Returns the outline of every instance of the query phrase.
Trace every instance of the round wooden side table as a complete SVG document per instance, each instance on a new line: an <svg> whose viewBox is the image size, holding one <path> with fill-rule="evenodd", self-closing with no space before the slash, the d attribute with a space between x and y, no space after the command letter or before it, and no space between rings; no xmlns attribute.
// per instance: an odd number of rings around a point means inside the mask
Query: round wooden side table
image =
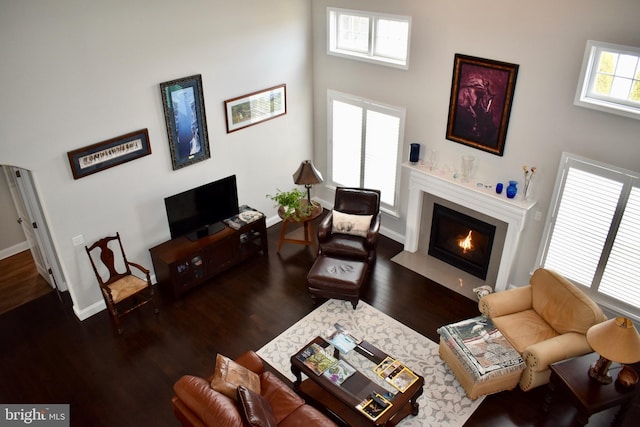
<svg viewBox="0 0 640 427"><path fill-rule="evenodd" d="M310 215L298 220L294 220L285 216L284 209L281 205L278 210L278 214L283 221L283 222L278 243L277 252L279 253L283 243L288 243L299 244L309 246L315 245L315 239L312 221L322 214L323 210L322 206L317 202L312 201L313 209ZM304 231L304 240L289 238L286 237L286 232L289 224L293 223L302 224ZM307 201L303 199L303 203L308 205Z"/></svg>

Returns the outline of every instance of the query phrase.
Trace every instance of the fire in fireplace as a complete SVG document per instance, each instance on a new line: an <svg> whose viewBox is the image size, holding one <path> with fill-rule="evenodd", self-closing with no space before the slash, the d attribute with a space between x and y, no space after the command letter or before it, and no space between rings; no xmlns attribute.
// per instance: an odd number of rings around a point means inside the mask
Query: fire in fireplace
<svg viewBox="0 0 640 427"><path fill-rule="evenodd" d="M428 254L484 280L487 276L496 227L478 219L438 204L434 203Z"/></svg>

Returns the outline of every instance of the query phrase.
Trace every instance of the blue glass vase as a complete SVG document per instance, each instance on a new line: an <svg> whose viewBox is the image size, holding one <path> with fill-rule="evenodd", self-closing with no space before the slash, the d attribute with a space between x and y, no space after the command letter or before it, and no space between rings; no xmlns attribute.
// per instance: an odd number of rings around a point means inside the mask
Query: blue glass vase
<svg viewBox="0 0 640 427"><path fill-rule="evenodd" d="M506 189L506 193L507 197L511 199L515 197L517 193L518 189L517 188L517 181L509 181L509 184Z"/></svg>
<svg viewBox="0 0 640 427"><path fill-rule="evenodd" d="M409 160L410 162L415 164L419 161L420 145L419 143L411 143L410 146L410 151Z"/></svg>

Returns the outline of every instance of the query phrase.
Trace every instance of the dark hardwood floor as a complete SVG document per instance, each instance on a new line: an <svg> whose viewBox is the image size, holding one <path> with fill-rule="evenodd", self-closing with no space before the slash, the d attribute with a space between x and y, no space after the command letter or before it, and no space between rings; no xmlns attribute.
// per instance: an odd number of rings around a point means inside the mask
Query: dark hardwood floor
<svg viewBox="0 0 640 427"><path fill-rule="evenodd" d="M37 271L30 251L27 250L0 260L0 314L4 313L53 291L53 289Z"/></svg>
<svg viewBox="0 0 640 427"><path fill-rule="evenodd" d="M216 352L235 357L249 349L258 349L312 310L314 306L306 290L306 276L315 256L309 248L285 243L279 255L275 251L280 228L278 224L269 229L269 256L258 256L176 301L160 291L161 311L156 317L148 305L124 319L124 335L118 336L105 310L81 323L75 316L66 295L62 304L54 292L0 315L0 403L70 403L72 426L177 426L170 403L173 383L184 374L207 376L212 372ZM390 261L391 257L402 250L402 245L382 236L378 249L378 261L363 300L431 339L437 341L436 329L441 325L478 315L476 303ZM540 409L545 391L543 387L527 393L516 390L488 396L465 426L568 426L574 412L564 399L557 399L546 420ZM609 425L615 412L609 410L591 418L590 426ZM636 404L631 410L624 425L636 425L632 420L640 414Z"/></svg>

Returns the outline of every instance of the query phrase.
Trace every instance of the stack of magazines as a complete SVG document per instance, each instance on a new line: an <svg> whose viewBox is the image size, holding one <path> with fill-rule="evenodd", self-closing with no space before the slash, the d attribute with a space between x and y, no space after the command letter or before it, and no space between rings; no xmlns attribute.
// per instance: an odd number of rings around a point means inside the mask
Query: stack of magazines
<svg viewBox="0 0 640 427"><path fill-rule="evenodd" d="M345 361L336 359L331 355L321 346L315 343L313 343L297 356L299 360L303 362L308 367L317 375L323 375L333 382L334 384L339 385L356 372L354 368Z"/></svg>
<svg viewBox="0 0 640 427"><path fill-rule="evenodd" d="M406 391L419 377L403 364L403 363L389 356L374 368L374 372L401 392Z"/></svg>
<svg viewBox="0 0 640 427"><path fill-rule="evenodd" d="M341 324L335 323L332 327L328 328L322 335L325 340L330 343L342 353L347 354L357 346L362 340L357 337L349 331L344 328Z"/></svg>
<svg viewBox="0 0 640 427"><path fill-rule="evenodd" d="M387 411L393 404L382 395L374 392L370 396L366 398L355 407L366 415L366 416L375 421Z"/></svg>
<svg viewBox="0 0 640 427"><path fill-rule="evenodd" d="M264 214L252 208L247 205L243 205L239 207L239 214L233 216L222 221L233 229L236 230L261 218L264 217Z"/></svg>

